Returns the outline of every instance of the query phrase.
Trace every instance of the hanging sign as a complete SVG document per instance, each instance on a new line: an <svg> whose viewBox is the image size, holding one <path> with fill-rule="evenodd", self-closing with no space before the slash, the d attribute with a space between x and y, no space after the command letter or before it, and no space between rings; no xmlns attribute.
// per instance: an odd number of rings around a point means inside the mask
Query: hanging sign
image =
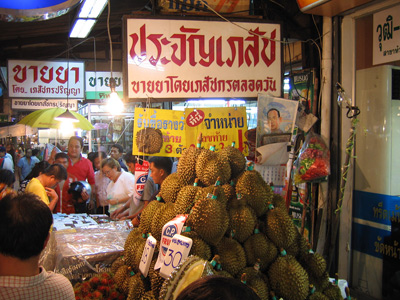
<svg viewBox="0 0 400 300"><path fill-rule="evenodd" d="M398 5L389 9L373 14L373 28L372 32L373 36L373 65L376 65L394 61L400 60L400 5Z"/></svg>
<svg viewBox="0 0 400 300"><path fill-rule="evenodd" d="M277 96L281 96L281 42L280 24L236 22L237 26L229 22L215 21L200 21L149 19L128 18L126 26L126 58L128 78L126 81L128 98L145 98L152 97L156 98L223 97L256 97L257 93L262 92Z"/></svg>
<svg viewBox="0 0 400 300"><path fill-rule="evenodd" d="M162 156L171 157L180 157L183 151L186 147L185 127L184 112L180 111L148 108L135 108L133 139L133 148L132 153L135 155Z"/></svg>
<svg viewBox="0 0 400 300"><path fill-rule="evenodd" d="M48 61L11 60L10 60L8 62L8 89L9 97L34 98L67 98L80 99L84 98L84 62Z"/></svg>
<svg viewBox="0 0 400 300"><path fill-rule="evenodd" d="M246 107L229 107L227 108L189 108L185 109L186 135L187 147L192 146L196 146L198 137L201 132L202 136L202 147L208 149L212 146L215 146L215 151L218 151L230 145L235 141L235 147L239 149L245 155L249 154L246 142L245 133L247 130L247 122Z"/></svg>
<svg viewBox="0 0 400 300"><path fill-rule="evenodd" d="M109 98L109 94L111 93L110 86L109 82L110 84L111 72L85 72L85 91L86 99L105 99ZM121 99L123 97L123 77L122 72L113 72L113 77L115 80L115 90Z"/></svg>

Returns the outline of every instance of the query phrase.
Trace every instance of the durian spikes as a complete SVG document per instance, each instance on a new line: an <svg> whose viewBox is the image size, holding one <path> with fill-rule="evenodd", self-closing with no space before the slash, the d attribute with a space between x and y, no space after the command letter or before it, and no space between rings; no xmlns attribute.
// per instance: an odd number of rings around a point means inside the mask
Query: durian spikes
<svg viewBox="0 0 400 300"><path fill-rule="evenodd" d="M346 286L345 288L346 300L351 300L350 291L348 287Z"/></svg>
<svg viewBox="0 0 400 300"><path fill-rule="evenodd" d="M247 283L247 274L245 273L244 272L241 276L241 282L245 284Z"/></svg>

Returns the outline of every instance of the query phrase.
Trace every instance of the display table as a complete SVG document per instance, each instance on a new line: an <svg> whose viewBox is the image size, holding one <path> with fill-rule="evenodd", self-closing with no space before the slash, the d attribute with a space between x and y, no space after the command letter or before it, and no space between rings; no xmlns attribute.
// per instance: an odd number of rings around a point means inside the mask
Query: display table
<svg viewBox="0 0 400 300"><path fill-rule="evenodd" d="M73 283L92 277L94 274L109 271L112 263L117 257L121 255L124 249L124 243L131 229L131 225L130 220L124 221L112 221L105 215L69 214L53 214L54 220L53 229L51 233L49 243L42 253L40 262L45 268L64 275Z"/></svg>

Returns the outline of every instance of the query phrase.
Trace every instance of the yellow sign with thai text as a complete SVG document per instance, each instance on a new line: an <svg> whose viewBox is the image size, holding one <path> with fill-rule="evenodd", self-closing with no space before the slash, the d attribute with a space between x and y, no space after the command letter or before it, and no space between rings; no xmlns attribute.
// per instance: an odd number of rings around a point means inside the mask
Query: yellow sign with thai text
<svg viewBox="0 0 400 300"><path fill-rule="evenodd" d="M226 108L189 108L185 109L186 133L186 137L187 147L192 146L196 146L198 137L201 132L202 136L202 142L201 146L207 149L211 146L215 146L216 152L220 150L235 143L235 147L239 149L244 155L248 155L248 149L245 136L245 132L247 131L247 122L246 107L228 107Z"/></svg>
<svg viewBox="0 0 400 300"><path fill-rule="evenodd" d="M133 139L133 147L132 154L137 155L155 156L174 157L180 157L182 152L186 148L185 135L185 120L183 111L165 110L161 109L143 108L135 108Z"/></svg>

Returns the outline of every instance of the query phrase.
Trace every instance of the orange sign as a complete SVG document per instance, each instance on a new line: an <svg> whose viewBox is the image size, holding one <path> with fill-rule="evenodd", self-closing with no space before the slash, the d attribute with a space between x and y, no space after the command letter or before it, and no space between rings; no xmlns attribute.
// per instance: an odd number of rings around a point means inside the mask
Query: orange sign
<svg viewBox="0 0 400 300"><path fill-rule="evenodd" d="M318 6L322 4L331 1L329 0L297 0L298 5L301 11L306 11L314 7Z"/></svg>

